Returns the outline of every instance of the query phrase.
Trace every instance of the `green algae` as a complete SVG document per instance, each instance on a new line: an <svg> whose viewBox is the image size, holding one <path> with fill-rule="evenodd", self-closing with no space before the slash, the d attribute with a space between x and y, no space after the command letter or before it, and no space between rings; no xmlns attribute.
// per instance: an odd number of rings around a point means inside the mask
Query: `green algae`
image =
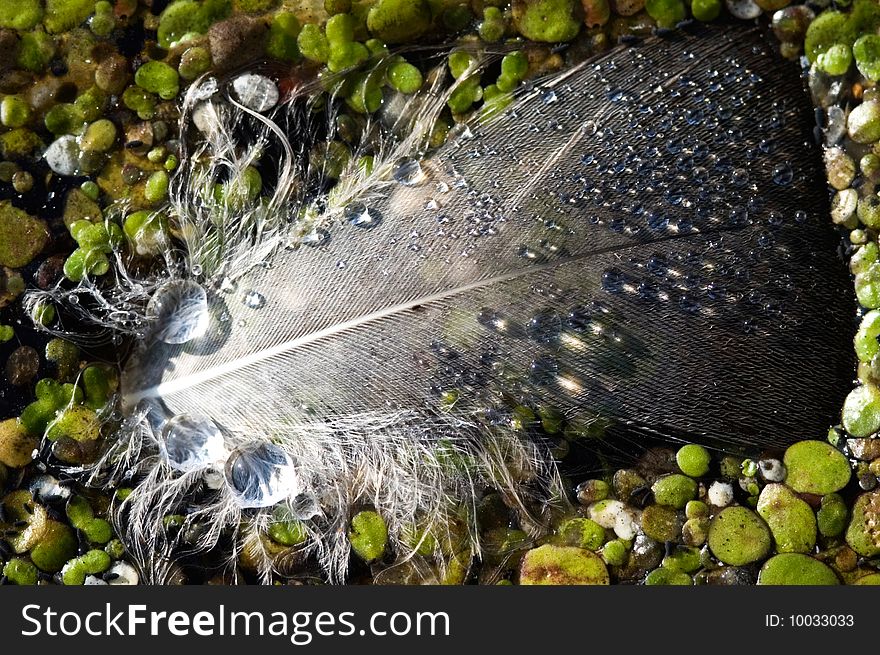
<svg viewBox="0 0 880 655"><path fill-rule="evenodd" d="M49 236L45 222L12 205L10 201L0 201L0 266L6 266L12 268L22 267L30 263L44 248L48 242Z"/></svg>
<svg viewBox="0 0 880 655"><path fill-rule="evenodd" d="M608 585L610 581L605 563L597 554L585 549L568 546L558 546L547 544L528 551L524 556L520 570L520 585Z"/></svg>

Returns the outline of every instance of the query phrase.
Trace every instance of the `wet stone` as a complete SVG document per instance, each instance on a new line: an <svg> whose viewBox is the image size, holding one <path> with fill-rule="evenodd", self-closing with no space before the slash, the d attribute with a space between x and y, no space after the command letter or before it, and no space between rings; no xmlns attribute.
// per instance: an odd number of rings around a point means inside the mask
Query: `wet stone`
<svg viewBox="0 0 880 655"><path fill-rule="evenodd" d="M14 386L29 386L36 377L39 371L40 362L39 353L33 348L29 346L21 346L13 351L6 362L5 371L7 380Z"/></svg>
<svg viewBox="0 0 880 655"><path fill-rule="evenodd" d="M767 523L773 536L777 552L784 553L788 552L805 553L811 552L816 542L816 519L810 506L798 497L783 484L767 484L762 491L758 499L757 512Z"/></svg>
<svg viewBox="0 0 880 655"><path fill-rule="evenodd" d="M850 466L845 456L828 443L817 441L801 441L789 447L784 456L784 463L787 469L786 484L796 492L822 495L838 491L847 485L851 476Z"/></svg>
<svg viewBox="0 0 880 655"><path fill-rule="evenodd" d="M734 506L722 510L712 521L709 528L708 543L713 555L726 564L740 566L760 560L769 553L772 543L771 533L765 522L754 512L744 507Z"/></svg>
<svg viewBox="0 0 880 655"><path fill-rule="evenodd" d="M45 222L28 214L22 210L15 207L8 201L1 201L0 206L0 266L12 268L20 268L30 263L36 255L40 253L49 241L49 235Z"/></svg>
<svg viewBox="0 0 880 655"><path fill-rule="evenodd" d="M880 553L880 492L875 491L859 495L854 505L851 519L845 535L847 544L857 553L865 557L877 557Z"/></svg>
<svg viewBox="0 0 880 655"><path fill-rule="evenodd" d="M574 547L556 546L548 544L527 552L523 558L520 570L520 585L608 585L610 581L605 563L598 555L588 550Z"/></svg>
<svg viewBox="0 0 880 655"><path fill-rule="evenodd" d="M803 554L788 553L777 555L769 559L762 567L758 578L757 585L836 585L841 583L833 570L825 564L816 559Z"/></svg>
<svg viewBox="0 0 880 655"><path fill-rule="evenodd" d="M277 85L268 77L261 75L248 73L237 77L232 81L232 87L239 102L246 107L259 113L263 113L275 107L279 100L280 96Z"/></svg>

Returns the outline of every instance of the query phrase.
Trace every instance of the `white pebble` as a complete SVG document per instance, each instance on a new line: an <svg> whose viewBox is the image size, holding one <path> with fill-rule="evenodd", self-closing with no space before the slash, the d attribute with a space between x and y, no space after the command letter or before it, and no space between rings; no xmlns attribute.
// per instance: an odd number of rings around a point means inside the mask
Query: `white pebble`
<svg viewBox="0 0 880 655"><path fill-rule="evenodd" d="M769 459L763 459L758 462L759 471L764 480L771 482L782 482L786 476L786 469L784 465L780 460L768 458Z"/></svg>
<svg viewBox="0 0 880 655"><path fill-rule="evenodd" d="M198 130L209 136L217 131L218 126L222 123L224 118L228 111L228 104L217 101L210 100L202 102L196 106L192 113L192 120Z"/></svg>
<svg viewBox="0 0 880 655"><path fill-rule="evenodd" d="M616 517L613 529L618 538L629 540L635 537L639 530L640 526L641 512L628 508L624 508Z"/></svg>
<svg viewBox="0 0 880 655"><path fill-rule="evenodd" d="M94 575L90 575L85 578L84 583L85 586L106 586L109 584L102 579L97 577Z"/></svg>
<svg viewBox="0 0 880 655"><path fill-rule="evenodd" d="M712 483L708 490L707 495L709 503L714 506L719 507L724 507L730 504L733 500L733 487L729 484L716 481Z"/></svg>
<svg viewBox="0 0 880 655"><path fill-rule="evenodd" d="M109 569L108 574L117 574L115 578L108 580L108 585L137 585L139 581L139 577L135 568L126 562L118 561Z"/></svg>
<svg viewBox="0 0 880 655"><path fill-rule="evenodd" d="M79 173L79 162L80 150L75 136L70 135L64 135L55 140L45 151L44 157L48 165L52 171L61 176L73 176Z"/></svg>
<svg viewBox="0 0 880 655"><path fill-rule="evenodd" d="M762 9L752 0L726 0L726 4L731 14L737 18L744 20L750 20L756 18L762 14Z"/></svg>
<svg viewBox="0 0 880 655"><path fill-rule="evenodd" d="M615 528L618 515L622 513L626 510L626 506L621 501L613 500L604 500L591 504L588 508L588 514L589 518L600 525L601 527L610 529Z"/></svg>
<svg viewBox="0 0 880 655"><path fill-rule="evenodd" d="M272 80L266 76L248 73L238 77L231 83L240 103L251 110L258 112L264 112L270 110L278 103L280 95L278 88Z"/></svg>

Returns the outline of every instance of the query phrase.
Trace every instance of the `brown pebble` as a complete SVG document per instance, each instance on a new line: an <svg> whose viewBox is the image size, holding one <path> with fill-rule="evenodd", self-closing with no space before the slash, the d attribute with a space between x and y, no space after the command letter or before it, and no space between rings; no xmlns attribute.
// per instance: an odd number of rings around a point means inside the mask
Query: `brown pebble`
<svg viewBox="0 0 880 655"><path fill-rule="evenodd" d="M46 290L55 286L62 278L65 259L64 255L57 254L49 257L41 263L36 272L34 278L36 285L41 289Z"/></svg>
<svg viewBox="0 0 880 655"><path fill-rule="evenodd" d="M112 95L118 95L124 90L129 79L130 73L128 62L126 58L121 55L114 53L102 61L97 67L95 71L95 84L103 91Z"/></svg>
<svg viewBox="0 0 880 655"><path fill-rule="evenodd" d="M236 66L261 58L264 54L265 35L268 28L265 21L247 16L235 16L226 20L216 23L209 29L208 36L215 73L225 72Z"/></svg>
<svg viewBox="0 0 880 655"><path fill-rule="evenodd" d="M855 458L864 461L869 461L880 458L880 438L862 438L856 439L847 439L847 445Z"/></svg>
<svg viewBox="0 0 880 655"><path fill-rule="evenodd" d="M15 386L25 386L30 384L38 374L40 364L39 353L33 348L29 346L21 346L14 351L9 357L6 364L6 376L9 382Z"/></svg>

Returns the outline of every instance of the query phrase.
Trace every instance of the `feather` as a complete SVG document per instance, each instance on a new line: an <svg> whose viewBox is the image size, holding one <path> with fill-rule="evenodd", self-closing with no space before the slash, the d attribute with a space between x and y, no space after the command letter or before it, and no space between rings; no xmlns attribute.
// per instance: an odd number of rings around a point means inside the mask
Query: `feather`
<svg viewBox="0 0 880 655"><path fill-rule="evenodd" d="M279 447L295 471L282 507L308 525L310 544L332 579L344 579L348 562L347 521L354 510L370 504L386 518L397 553L415 552L404 536L416 524L443 542L445 526L463 521L475 552L480 549L474 506L484 487L497 487L533 535L541 532L547 509L565 504L565 489L550 450L559 420L574 434L591 434L610 423L625 433L695 441L731 449L776 447L825 430L833 421L853 372L849 337L854 307L843 262L838 259L818 153L810 143L811 115L797 71L774 55L758 29L729 26L697 38L649 39L641 47L617 49L526 87L505 111L475 119L438 150L424 155L425 138L449 94L438 69L430 90L415 97L396 126L368 123L363 132L381 136L372 173L350 164L330 194L308 153L315 144L334 137L332 123L318 125L308 88L266 115L247 110L214 79L193 86L187 98L183 126L188 129L194 109L211 114L175 185L174 207L184 254L169 253L169 283L178 300L198 283L195 304L174 302L129 360L123 378L124 405L130 419L101 465L149 470L149 485L126 506L129 541L147 545L160 517L186 501L191 522L212 524L198 547L218 544L223 530L237 530L250 548L278 509L241 507L228 474L205 494L192 488L211 466L181 475L161 462L162 442L171 416L205 416L222 433L226 453L264 441ZM216 182L236 178L271 152L277 169L260 165L270 195L251 205L212 200ZM168 323L198 321L206 328L187 343L163 343ZM263 574L269 580L272 558L265 556Z"/></svg>

